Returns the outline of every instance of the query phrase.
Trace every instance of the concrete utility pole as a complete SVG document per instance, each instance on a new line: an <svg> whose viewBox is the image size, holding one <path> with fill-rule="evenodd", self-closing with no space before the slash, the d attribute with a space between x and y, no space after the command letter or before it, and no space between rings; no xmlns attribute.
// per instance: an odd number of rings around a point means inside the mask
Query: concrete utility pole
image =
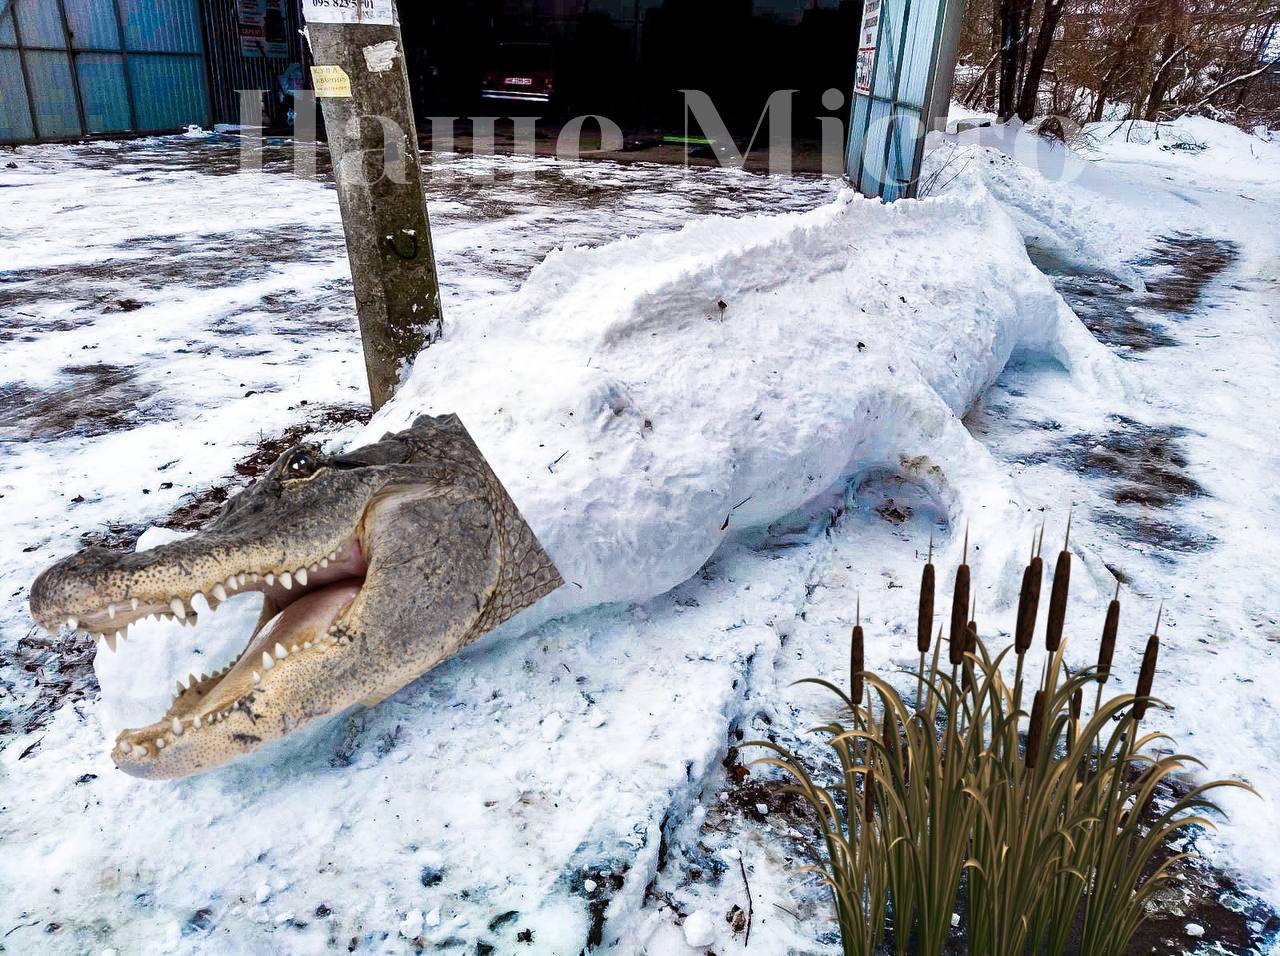
<svg viewBox="0 0 1280 956"><path fill-rule="evenodd" d="M442 312L402 39L393 0L301 0L314 62L313 78L326 126L348 251L373 409L377 410L393 395L404 363L442 336Z"/></svg>

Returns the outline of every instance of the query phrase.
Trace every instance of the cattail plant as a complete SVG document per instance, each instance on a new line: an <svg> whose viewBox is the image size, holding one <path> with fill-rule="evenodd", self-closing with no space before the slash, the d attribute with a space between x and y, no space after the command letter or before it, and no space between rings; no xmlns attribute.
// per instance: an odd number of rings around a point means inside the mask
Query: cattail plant
<svg viewBox="0 0 1280 956"><path fill-rule="evenodd" d="M922 571L918 608L917 635L917 649L920 657L916 698L917 708L922 708L923 679L926 659L930 646L935 600L935 569L932 562L933 540L931 535L926 563Z"/></svg>
<svg viewBox="0 0 1280 956"><path fill-rule="evenodd" d="M1119 601L1120 582L1117 581L1114 595L1108 606L1104 623L1102 636L1100 641L1096 668L1094 672L1097 685L1095 695L1094 709L1096 712L1101 703L1104 686L1110 678L1119 627L1121 605Z"/></svg>
<svg viewBox="0 0 1280 956"><path fill-rule="evenodd" d="M857 598L855 624L852 630L850 662L851 666L851 700L858 701L863 697L865 657L864 632L860 622L860 594Z"/></svg>
<svg viewBox="0 0 1280 956"><path fill-rule="evenodd" d="M1153 749L1167 738L1141 729L1155 685L1159 621L1149 640L1134 694L1119 693L1103 700L1119 630L1118 590L1108 610L1097 669L1072 674L1065 665L1063 631L1069 570L1055 574L1050 620L1055 639L1028 713L1001 676L1008 655L1025 656L1018 640L991 658L971 614L967 566L953 596L951 654L941 662L942 628L928 656L933 576L931 559L923 578L917 646L925 662L914 680L924 689L908 707L893 685L867 670L860 639L852 645L853 696L826 681L810 680L836 696L852 723L829 722L813 730L834 751L841 773L822 787L810 776L805 758L772 741L752 743L774 753L763 761L783 770L814 813L818 838L811 867L830 889L846 956L869 956L882 945L891 915L893 949L899 955L942 956L952 935L951 916L960 902L966 914L967 952L987 956L1087 953L1091 956L1123 956L1158 892L1185 854L1167 852L1168 843L1190 827L1212 827L1210 791L1243 783L1218 780L1155 797L1157 789L1195 760ZM1097 706L1085 717L1082 691L1092 683L1099 689ZM1037 602L1026 588L1019 607ZM966 669L962 683L954 668L962 659Z"/></svg>
<svg viewBox="0 0 1280 956"><path fill-rule="evenodd" d="M1051 592L1046 631L1046 650L1051 654L1057 651L1061 643L1067 606L1071 565L1071 556L1069 550L1069 541L1071 525L1071 520L1069 516L1063 548L1056 561Z"/></svg>
<svg viewBox="0 0 1280 956"><path fill-rule="evenodd" d="M1141 665L1135 696L1133 715L1135 721L1140 721L1145 717L1149 702L1154 680L1155 671L1159 649L1159 639L1158 632L1162 607L1158 614L1155 628L1148 639Z"/></svg>
<svg viewBox="0 0 1280 956"><path fill-rule="evenodd" d="M1109 603L1104 623L1103 632L1099 647L1098 659L1095 673L1101 694L1101 686L1109 680L1118 633L1121 606L1119 600L1120 584L1117 580L1114 598Z"/></svg>
<svg viewBox="0 0 1280 956"><path fill-rule="evenodd" d="M970 569L967 563L968 533L966 529L962 563L956 571L951 612L949 638L949 660L954 670L962 662L965 643L965 630L968 619L970 588Z"/></svg>
<svg viewBox="0 0 1280 956"><path fill-rule="evenodd" d="M1020 706L1022 677L1025 654L1030 647L1033 639L1043 578L1043 561L1040 554L1043 543L1044 525L1042 525L1038 543L1033 533L1031 557L1023 573L1015 622L1015 653L1017 659L1015 681L1015 699Z"/></svg>

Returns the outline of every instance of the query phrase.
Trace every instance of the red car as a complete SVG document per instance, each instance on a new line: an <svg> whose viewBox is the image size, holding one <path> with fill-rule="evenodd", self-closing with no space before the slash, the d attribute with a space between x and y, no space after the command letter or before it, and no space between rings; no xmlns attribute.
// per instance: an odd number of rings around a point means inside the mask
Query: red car
<svg viewBox="0 0 1280 956"><path fill-rule="evenodd" d="M521 42L499 43L489 67L484 73L480 98L488 100L509 100L531 102L550 103L554 87L554 75L551 46L545 43Z"/></svg>

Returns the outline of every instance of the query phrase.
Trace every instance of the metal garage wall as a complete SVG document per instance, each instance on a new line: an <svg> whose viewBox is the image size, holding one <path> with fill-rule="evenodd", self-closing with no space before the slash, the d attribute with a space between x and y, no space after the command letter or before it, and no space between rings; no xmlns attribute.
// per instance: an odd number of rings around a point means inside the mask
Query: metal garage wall
<svg viewBox="0 0 1280 956"><path fill-rule="evenodd" d="M46 141L120 132L156 132L178 129L190 123L205 125L211 120L199 0L0 0L0 142Z"/></svg>
<svg viewBox="0 0 1280 956"><path fill-rule="evenodd" d="M241 39L238 13L243 0L204 0L205 40L212 79L211 102L214 123L240 124L239 90L275 91L279 78L292 62L307 66L300 32L301 22L298 0L287 0L283 4L287 50L287 56L271 56L268 49L255 51L251 42Z"/></svg>

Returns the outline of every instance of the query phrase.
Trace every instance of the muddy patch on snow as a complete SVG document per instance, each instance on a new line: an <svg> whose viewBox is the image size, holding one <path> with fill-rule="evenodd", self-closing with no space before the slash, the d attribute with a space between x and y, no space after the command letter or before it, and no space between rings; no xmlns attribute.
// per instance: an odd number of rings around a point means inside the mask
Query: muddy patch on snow
<svg viewBox="0 0 1280 956"><path fill-rule="evenodd" d="M1097 276L1060 275L1053 278L1055 286L1071 308L1091 332L1103 343L1114 348L1137 352L1176 345L1178 340L1161 328L1160 324L1149 320L1135 303L1140 300L1126 287L1108 278Z"/></svg>
<svg viewBox="0 0 1280 956"><path fill-rule="evenodd" d="M1190 432L1182 426L1144 424L1124 415L1111 415L1113 427L1102 433L1081 433L1069 436L1054 447L1027 457L1030 463L1052 461L1063 467L1103 480L1108 486L1108 496L1118 504L1138 504L1156 507L1169 507L1182 499L1205 494L1203 487L1188 474L1189 461L1181 440Z"/></svg>
<svg viewBox="0 0 1280 956"><path fill-rule="evenodd" d="M1165 325L1165 320L1184 317L1200 304L1211 284L1234 264L1240 252L1233 242L1177 233L1160 239L1152 251L1134 263L1144 278L1146 292L1135 292L1111 276L1082 270L1047 249L1029 245L1027 252L1033 263L1052 280L1059 293L1095 337L1129 357L1151 349L1175 346L1180 342Z"/></svg>
<svg viewBox="0 0 1280 956"><path fill-rule="evenodd" d="M1210 239L1184 234L1178 234L1161 239L1152 253L1137 263L1147 275L1147 306L1168 313L1185 315L1198 305L1210 283L1232 266L1239 256L1238 246L1230 241Z"/></svg>
<svg viewBox="0 0 1280 956"><path fill-rule="evenodd" d="M12 675L24 675L33 684L34 694L21 709L0 708L0 741L14 734L25 735L44 727L62 706L97 696L99 688L93 666L96 650L95 639L84 633L49 635L33 625L29 632L12 646L0 645L0 690L8 686ZM25 750L20 759L39 748L38 739Z"/></svg>
<svg viewBox="0 0 1280 956"><path fill-rule="evenodd" d="M1184 553L1205 550L1214 544L1213 538L1163 516L1159 513L1208 492L1189 473L1189 459L1182 440L1190 430L1173 425L1148 425L1119 414L1109 417L1114 424L1106 432L1073 434L1025 458L1028 464L1051 463L1097 480L1103 485L1105 495L1118 507L1094 510L1096 520L1117 530L1126 540L1150 546L1157 552Z"/></svg>
<svg viewBox="0 0 1280 956"><path fill-rule="evenodd" d="M20 383L0 384L0 442L55 441L70 438L90 438L134 427L144 421L156 421L167 417L165 406L154 389L138 381L132 368L100 363L62 368L59 385L51 388L36 388Z"/></svg>
<svg viewBox="0 0 1280 956"><path fill-rule="evenodd" d="M49 266L0 272L0 302L12 306L33 304L50 300L75 301L95 311L134 311L145 303L103 293L106 286L129 291L130 295L182 287L205 289L223 288L259 279L288 266L331 262L342 257L345 248L342 233L335 223L332 228L306 228L294 224L209 234L172 234L126 238L111 247L97 250L100 257L91 262L72 262Z"/></svg>

